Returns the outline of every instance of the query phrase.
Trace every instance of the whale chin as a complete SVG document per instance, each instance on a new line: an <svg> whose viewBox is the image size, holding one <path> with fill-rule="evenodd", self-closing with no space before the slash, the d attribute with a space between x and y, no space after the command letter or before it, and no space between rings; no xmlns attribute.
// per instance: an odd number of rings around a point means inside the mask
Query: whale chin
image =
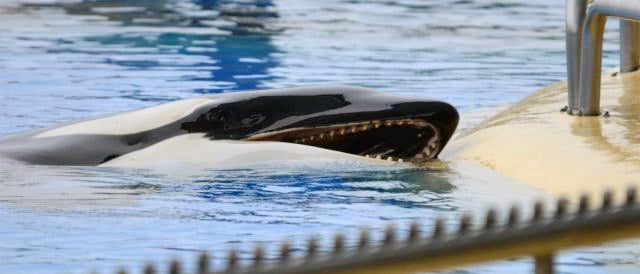
<svg viewBox="0 0 640 274"><path fill-rule="evenodd" d="M382 120L371 120L314 127L301 127L266 133L258 134L245 139L249 141L274 141L301 144L321 148L367 157L402 162L422 162L436 158L445 142L436 126L422 119L386 119Z"/></svg>

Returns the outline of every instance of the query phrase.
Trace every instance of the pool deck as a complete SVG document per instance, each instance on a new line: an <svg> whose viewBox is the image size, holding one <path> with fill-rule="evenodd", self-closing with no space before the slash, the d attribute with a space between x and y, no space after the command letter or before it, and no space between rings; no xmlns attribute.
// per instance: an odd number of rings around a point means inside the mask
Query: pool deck
<svg viewBox="0 0 640 274"><path fill-rule="evenodd" d="M583 193L593 195L606 190L620 191L637 182L640 177L640 73L636 72L620 75L614 75L612 70L602 78L602 95L601 102L602 112L609 111L610 117L587 117L571 116L559 110L567 103L567 82L561 82L539 90L511 107L486 120L479 125L463 132L454 139L441 155L441 159L448 163L469 162L486 167L508 177L541 189L552 195L574 198Z"/></svg>

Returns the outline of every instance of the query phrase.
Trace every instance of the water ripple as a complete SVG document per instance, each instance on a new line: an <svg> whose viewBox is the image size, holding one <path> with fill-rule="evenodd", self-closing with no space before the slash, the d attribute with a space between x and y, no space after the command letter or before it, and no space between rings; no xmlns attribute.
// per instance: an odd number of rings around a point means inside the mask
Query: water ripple
<svg viewBox="0 0 640 274"><path fill-rule="evenodd" d="M0 2L0 135L92 116L133 109L199 95L252 89L335 83L361 85L413 96L433 97L449 101L463 112L463 127L482 119L468 112L512 103L541 87L565 78L563 2L555 0L528 1L454 0L278 0L165 0L113 1L52 0L7 0ZM297 239L310 233L325 236L334 229L353 234L364 224L377 227L388 222L403 223L418 218L429 222L444 213L453 221L462 212L513 202L503 200L505 196L517 197L520 202L541 193L516 184L500 185L489 175L473 179L451 172L303 163L278 165L228 170L210 170L192 174L167 174L152 171L70 167L3 166L0 170L0 273L40 273L44 270L56 273L85 273L89 269L111 270L118 266L137 267L147 259L159 260L175 256L190 260L199 250L214 249L219 259L230 246L246 247L256 242L272 244L283 238ZM619 270L637 269L633 244L628 243L567 254L559 260L562 273L600 272L601 268ZM474 268L463 273L519 272L530 267L530 261L520 259ZM616 25L610 24L613 31L607 32L604 64L611 67L616 61ZM300 243L293 242L294 253L301 253ZM242 252L240 261L247 262L250 254Z"/></svg>

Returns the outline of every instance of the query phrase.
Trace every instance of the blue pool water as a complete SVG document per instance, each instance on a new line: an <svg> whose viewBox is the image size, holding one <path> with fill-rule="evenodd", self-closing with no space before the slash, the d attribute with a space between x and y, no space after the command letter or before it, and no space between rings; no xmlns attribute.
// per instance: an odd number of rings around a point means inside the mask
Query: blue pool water
<svg viewBox="0 0 640 274"><path fill-rule="evenodd" d="M252 89L335 83L359 85L407 95L433 97L451 102L462 111L462 128L478 123L477 110L507 105L544 86L565 78L563 1L415 0L367 1L313 0L137 0L91 1L59 0L7 0L0 2L0 135L82 118L143 107L199 95ZM401 227L413 219L421 219L428 231L434 218L444 216L454 223L459 214L517 202L504 197L517 197L520 202L545 196L541 192L516 184L500 184L496 174L474 177L450 170L425 171L407 168L385 168L325 162L274 163L228 170L203 170L193 173L77 167L0 166L0 273L86 273L94 269L104 274L120 267L132 270L139 269L144 261L163 262L172 257L192 260L200 250L212 250L218 259L232 247L247 251L256 242L272 247L280 240L289 239L298 247L306 235L327 236L335 230L352 235L363 226L378 227L391 222ZM563 273L634 273L640 268L634 242L567 253L560 258L559 266ZM459 270L454 273L514 273L532 269L527 258ZM605 47L605 66L614 66L616 58L614 23ZM248 261L248 253L242 252L241 258Z"/></svg>

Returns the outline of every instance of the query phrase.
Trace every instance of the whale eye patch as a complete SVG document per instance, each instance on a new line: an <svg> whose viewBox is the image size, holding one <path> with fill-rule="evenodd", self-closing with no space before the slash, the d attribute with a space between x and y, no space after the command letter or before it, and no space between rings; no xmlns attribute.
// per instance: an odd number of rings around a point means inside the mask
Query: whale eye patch
<svg viewBox="0 0 640 274"><path fill-rule="evenodd" d="M197 116L196 120L186 121L181 124L181 129L191 132L206 132L208 137L215 139L237 139L245 136L249 131L267 127L277 121L285 119L288 117L306 115L340 108L352 104L345 100L344 96L337 94L329 94L327 95L312 95L308 96L302 95L280 96L262 96L242 101L231 103L224 103L209 109Z"/></svg>

